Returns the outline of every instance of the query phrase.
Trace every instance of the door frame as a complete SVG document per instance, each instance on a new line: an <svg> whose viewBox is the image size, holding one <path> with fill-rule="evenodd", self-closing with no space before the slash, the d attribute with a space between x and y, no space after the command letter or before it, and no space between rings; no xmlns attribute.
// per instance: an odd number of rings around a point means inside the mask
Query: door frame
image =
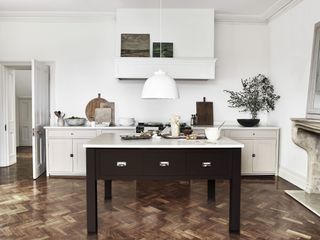
<svg viewBox="0 0 320 240"><path fill-rule="evenodd" d="M50 107L49 111L50 115L50 125L54 123L54 119L51 112L55 107L56 102L55 99L55 62L53 61L40 61L44 64L49 66L49 71L50 79L49 83L50 93L50 100L49 98L50 104L49 108ZM0 64L10 69L15 70L32 70L32 60L28 61L9 61L1 60L0 58ZM17 130L16 133L17 135ZM47 165L47 160L46 163Z"/></svg>

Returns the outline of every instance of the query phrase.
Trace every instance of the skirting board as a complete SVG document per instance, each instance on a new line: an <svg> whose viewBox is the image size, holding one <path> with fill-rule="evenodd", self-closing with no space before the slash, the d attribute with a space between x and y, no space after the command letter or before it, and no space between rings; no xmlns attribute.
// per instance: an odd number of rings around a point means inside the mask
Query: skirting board
<svg viewBox="0 0 320 240"><path fill-rule="evenodd" d="M306 189L306 178L301 175L294 172L284 167L281 167L280 165L279 172L279 176L284 179L302 189Z"/></svg>

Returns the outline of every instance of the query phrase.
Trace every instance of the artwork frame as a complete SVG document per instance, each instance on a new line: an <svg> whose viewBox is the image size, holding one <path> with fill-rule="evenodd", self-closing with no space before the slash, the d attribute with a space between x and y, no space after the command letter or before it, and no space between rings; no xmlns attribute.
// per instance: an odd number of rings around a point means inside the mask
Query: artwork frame
<svg viewBox="0 0 320 240"><path fill-rule="evenodd" d="M313 44L312 57L309 85L308 95L307 110L306 116L307 118L316 119L320 119L320 22L319 22L315 25L314 34Z"/></svg>
<svg viewBox="0 0 320 240"><path fill-rule="evenodd" d="M161 42L161 58L173 58L174 51L173 46L173 42ZM153 42L153 52L152 56L156 58L159 58L160 56L160 42Z"/></svg>
<svg viewBox="0 0 320 240"><path fill-rule="evenodd" d="M126 33L122 33L121 36L121 57L150 57L150 34L146 34Z"/></svg>

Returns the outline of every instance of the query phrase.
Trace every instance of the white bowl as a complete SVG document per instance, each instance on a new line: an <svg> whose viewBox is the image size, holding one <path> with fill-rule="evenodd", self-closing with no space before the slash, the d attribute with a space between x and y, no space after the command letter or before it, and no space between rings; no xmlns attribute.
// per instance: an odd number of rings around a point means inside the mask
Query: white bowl
<svg viewBox="0 0 320 240"><path fill-rule="evenodd" d="M69 118L65 119L65 120L69 127L70 126L81 126L85 124L86 120L85 118Z"/></svg>
<svg viewBox="0 0 320 240"><path fill-rule="evenodd" d="M205 134L207 138L210 142L216 142L220 137L220 129L217 127L214 127L210 128L206 128L205 130Z"/></svg>
<svg viewBox="0 0 320 240"><path fill-rule="evenodd" d="M120 118L119 121L119 125L122 126L131 126L135 124L135 119L133 118Z"/></svg>

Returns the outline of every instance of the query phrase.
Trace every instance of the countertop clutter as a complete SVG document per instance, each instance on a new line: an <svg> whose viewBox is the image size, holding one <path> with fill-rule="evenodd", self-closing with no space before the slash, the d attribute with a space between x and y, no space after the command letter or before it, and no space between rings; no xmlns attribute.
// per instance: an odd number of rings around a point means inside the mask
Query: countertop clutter
<svg viewBox="0 0 320 240"><path fill-rule="evenodd" d="M223 137L216 142L212 143L207 140L201 139L203 140L196 140L174 139L158 138L154 139L133 141L126 141L121 139L120 134L110 133L105 133L93 139L87 143L83 145L85 149L86 148L137 148L141 147L146 148L242 148L245 146L238 142L228 138Z"/></svg>

